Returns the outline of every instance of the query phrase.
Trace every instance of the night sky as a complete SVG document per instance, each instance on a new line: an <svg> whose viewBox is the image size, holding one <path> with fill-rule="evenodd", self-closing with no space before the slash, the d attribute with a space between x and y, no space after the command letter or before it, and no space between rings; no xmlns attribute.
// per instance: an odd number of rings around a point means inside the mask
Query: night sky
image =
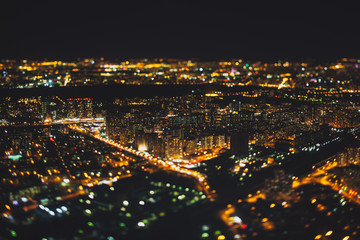
<svg viewBox="0 0 360 240"><path fill-rule="evenodd" d="M285 2L267 1L151 1L87 1L79 0L67 1L18 1L14 0L7 3L0 8L1 33L0 58L53 58L70 59L80 57L147 58L160 57L214 59L236 57L256 60L275 59L335 59L341 57L360 57L360 32L359 7L345 1L316 3L308 1L289 1Z"/></svg>

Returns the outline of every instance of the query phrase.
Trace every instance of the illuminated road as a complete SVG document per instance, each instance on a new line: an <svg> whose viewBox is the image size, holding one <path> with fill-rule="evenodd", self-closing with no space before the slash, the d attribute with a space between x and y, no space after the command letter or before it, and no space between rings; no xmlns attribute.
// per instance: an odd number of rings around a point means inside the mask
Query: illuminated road
<svg viewBox="0 0 360 240"><path fill-rule="evenodd" d="M48 123L59 124L67 124L84 123L102 123L106 120L103 118L85 118L79 119L81 118L77 118L73 119L67 119L55 120Z"/></svg>
<svg viewBox="0 0 360 240"><path fill-rule="evenodd" d="M135 150L121 145L117 143L112 140L105 138L87 131L73 124L84 123L103 123L105 118L89 118L87 119L68 119L56 120L52 121L48 119L40 123L31 124L15 125L1 125L4 126L18 127L39 126L47 126L54 125L69 124L69 128L76 131L80 133L89 135L101 141L111 145L121 150L126 151L137 156L141 157L145 159L150 163L159 167L166 170L172 171L189 176L196 179L202 189L209 198L213 200L215 195L215 191L210 189L206 180L206 176L196 171L188 169L182 166L189 164L189 162L193 164L212 159L219 156L219 155L225 148L220 148L216 149L211 153L199 156L198 157L182 161L182 163L178 163L171 161L165 160L155 157L150 154Z"/></svg>
<svg viewBox="0 0 360 240"><path fill-rule="evenodd" d="M326 173L330 170L338 166L338 163L337 163L335 158L330 158L330 159L323 161L319 168L315 168L314 172L313 172L307 176L301 179L295 179L292 186L293 188L297 188L303 185L314 183L316 183L327 186L330 186L333 190L338 192L348 199L360 205L360 195L350 188L346 187L345 185L340 182L335 182L330 180L333 176L333 175Z"/></svg>
<svg viewBox="0 0 360 240"><path fill-rule="evenodd" d="M52 121L47 119L42 122L37 123L17 124L4 124L0 125L2 127L22 127L41 126L61 125L71 124L88 123L104 123L104 118L86 118L82 119L68 119L54 120Z"/></svg>
<svg viewBox="0 0 360 240"><path fill-rule="evenodd" d="M151 154L136 150L122 145L114 141L92 133L75 125L69 125L69 128L82 134L85 134L95 138L101 141L119 149L135 155L141 157L146 160L150 163L162 169L179 173L196 179L198 184L210 200L215 200L216 195L214 190L211 190L206 180L206 176L196 171L184 168L171 161L167 160L163 160L157 157L152 156Z"/></svg>
<svg viewBox="0 0 360 240"><path fill-rule="evenodd" d="M248 228L247 227L247 225L243 223L242 219L238 216L237 215L236 209L232 204L228 204L226 208L220 211L219 212L220 217L223 222L228 226L230 231L232 232L234 239L238 239L239 240L243 239L240 234L240 232L239 230Z"/></svg>
<svg viewBox="0 0 360 240"><path fill-rule="evenodd" d="M190 159L188 159L188 163L189 162L192 164L201 163L199 162L210 160L217 157L227 149L224 147L218 147L220 148L213 149L211 153L209 153L202 155L193 157Z"/></svg>

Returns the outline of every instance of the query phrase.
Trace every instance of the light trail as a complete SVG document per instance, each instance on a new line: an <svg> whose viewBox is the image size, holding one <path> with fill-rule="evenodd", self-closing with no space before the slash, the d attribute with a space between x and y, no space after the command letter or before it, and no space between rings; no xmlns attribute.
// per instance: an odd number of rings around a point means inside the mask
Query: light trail
<svg viewBox="0 0 360 240"><path fill-rule="evenodd" d="M51 121L49 120L45 120L42 122L37 123L17 124L1 124L0 127L22 127L41 126L61 125L71 124L88 123L103 123L105 122L104 118L89 118L85 119L64 119Z"/></svg>
<svg viewBox="0 0 360 240"><path fill-rule="evenodd" d="M312 173L305 177L299 180L297 179L294 180L292 186L294 189L306 184L317 183L326 186L330 186L334 191L338 192L345 197L350 200L360 205L360 195L356 196L350 194L350 190L346 191L344 190L345 186L343 184L331 181L328 179L332 176L326 172L338 166L338 164L335 158L329 158L333 160L328 159L322 162L321 163L320 167L316 168ZM318 165L315 166L319 166L319 163ZM326 164L323 163L326 162Z"/></svg>
<svg viewBox="0 0 360 240"><path fill-rule="evenodd" d="M210 200L214 201L216 196L215 190L210 190L210 186L208 184L206 180L206 176L196 171L185 168L171 161L167 160L163 160L148 153L129 148L118 143L113 140L105 138L97 134L92 133L75 125L69 125L69 128L77 132L91 136L98 140L108 144L121 150L132 154L142 158L148 161L149 163L154 165L165 170L176 172L193 178L197 180L197 182L207 196Z"/></svg>

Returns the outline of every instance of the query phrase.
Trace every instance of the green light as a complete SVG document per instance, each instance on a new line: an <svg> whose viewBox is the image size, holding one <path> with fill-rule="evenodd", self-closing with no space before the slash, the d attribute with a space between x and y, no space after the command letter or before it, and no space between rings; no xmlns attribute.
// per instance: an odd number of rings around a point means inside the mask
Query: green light
<svg viewBox="0 0 360 240"><path fill-rule="evenodd" d="M205 232L200 236L203 238L208 238L209 236L210 235L206 232Z"/></svg>
<svg viewBox="0 0 360 240"><path fill-rule="evenodd" d="M215 235L220 235L221 233L221 231L220 230L216 230L215 233Z"/></svg>
<svg viewBox="0 0 360 240"><path fill-rule="evenodd" d="M176 202L176 199L174 198L173 197L172 202Z"/></svg>
<svg viewBox="0 0 360 240"><path fill-rule="evenodd" d="M81 229L79 229L78 232L79 234L83 234L85 232Z"/></svg>
<svg viewBox="0 0 360 240"><path fill-rule="evenodd" d="M86 216L87 215L91 215L91 210L87 209L85 211Z"/></svg>
<svg viewBox="0 0 360 240"><path fill-rule="evenodd" d="M131 213L126 213L126 217L130 217L129 218L131 217Z"/></svg>
<svg viewBox="0 0 360 240"><path fill-rule="evenodd" d="M88 222L88 226L93 227L95 225L91 222Z"/></svg>
<svg viewBox="0 0 360 240"><path fill-rule="evenodd" d="M8 158L12 160L17 161L23 156L21 155L9 155Z"/></svg>
<svg viewBox="0 0 360 240"><path fill-rule="evenodd" d="M15 231L13 230L11 230L11 235L12 237L16 237L17 235Z"/></svg>
<svg viewBox="0 0 360 240"><path fill-rule="evenodd" d="M209 230L209 226L205 225L203 225L202 228L203 231L208 231Z"/></svg>
<svg viewBox="0 0 360 240"><path fill-rule="evenodd" d="M125 227L126 226L125 223L121 222L120 225L120 227Z"/></svg>

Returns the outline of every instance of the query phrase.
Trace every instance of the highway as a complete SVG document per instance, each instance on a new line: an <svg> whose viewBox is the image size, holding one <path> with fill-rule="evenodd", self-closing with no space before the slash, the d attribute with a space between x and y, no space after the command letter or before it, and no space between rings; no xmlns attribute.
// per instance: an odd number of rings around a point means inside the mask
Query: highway
<svg viewBox="0 0 360 240"><path fill-rule="evenodd" d="M47 119L41 122L36 123L32 123L14 124L1 124L0 127L22 127L41 126L61 125L71 124L88 123L104 123L104 118L87 118L79 119L81 118L77 118L73 119L69 119L53 120Z"/></svg>
<svg viewBox="0 0 360 240"><path fill-rule="evenodd" d="M178 164L168 160L163 160L158 157L152 156L151 154L130 148L122 145L110 139L105 138L98 134L92 133L76 125L69 125L69 128L79 133L87 135L93 137L98 140L108 144L121 150L135 155L144 159L149 163L158 167L164 170L178 173L192 178L196 180L201 189L207 196L211 201L215 201L216 195L215 190L211 190L208 184L205 176L199 172L182 167Z"/></svg>

